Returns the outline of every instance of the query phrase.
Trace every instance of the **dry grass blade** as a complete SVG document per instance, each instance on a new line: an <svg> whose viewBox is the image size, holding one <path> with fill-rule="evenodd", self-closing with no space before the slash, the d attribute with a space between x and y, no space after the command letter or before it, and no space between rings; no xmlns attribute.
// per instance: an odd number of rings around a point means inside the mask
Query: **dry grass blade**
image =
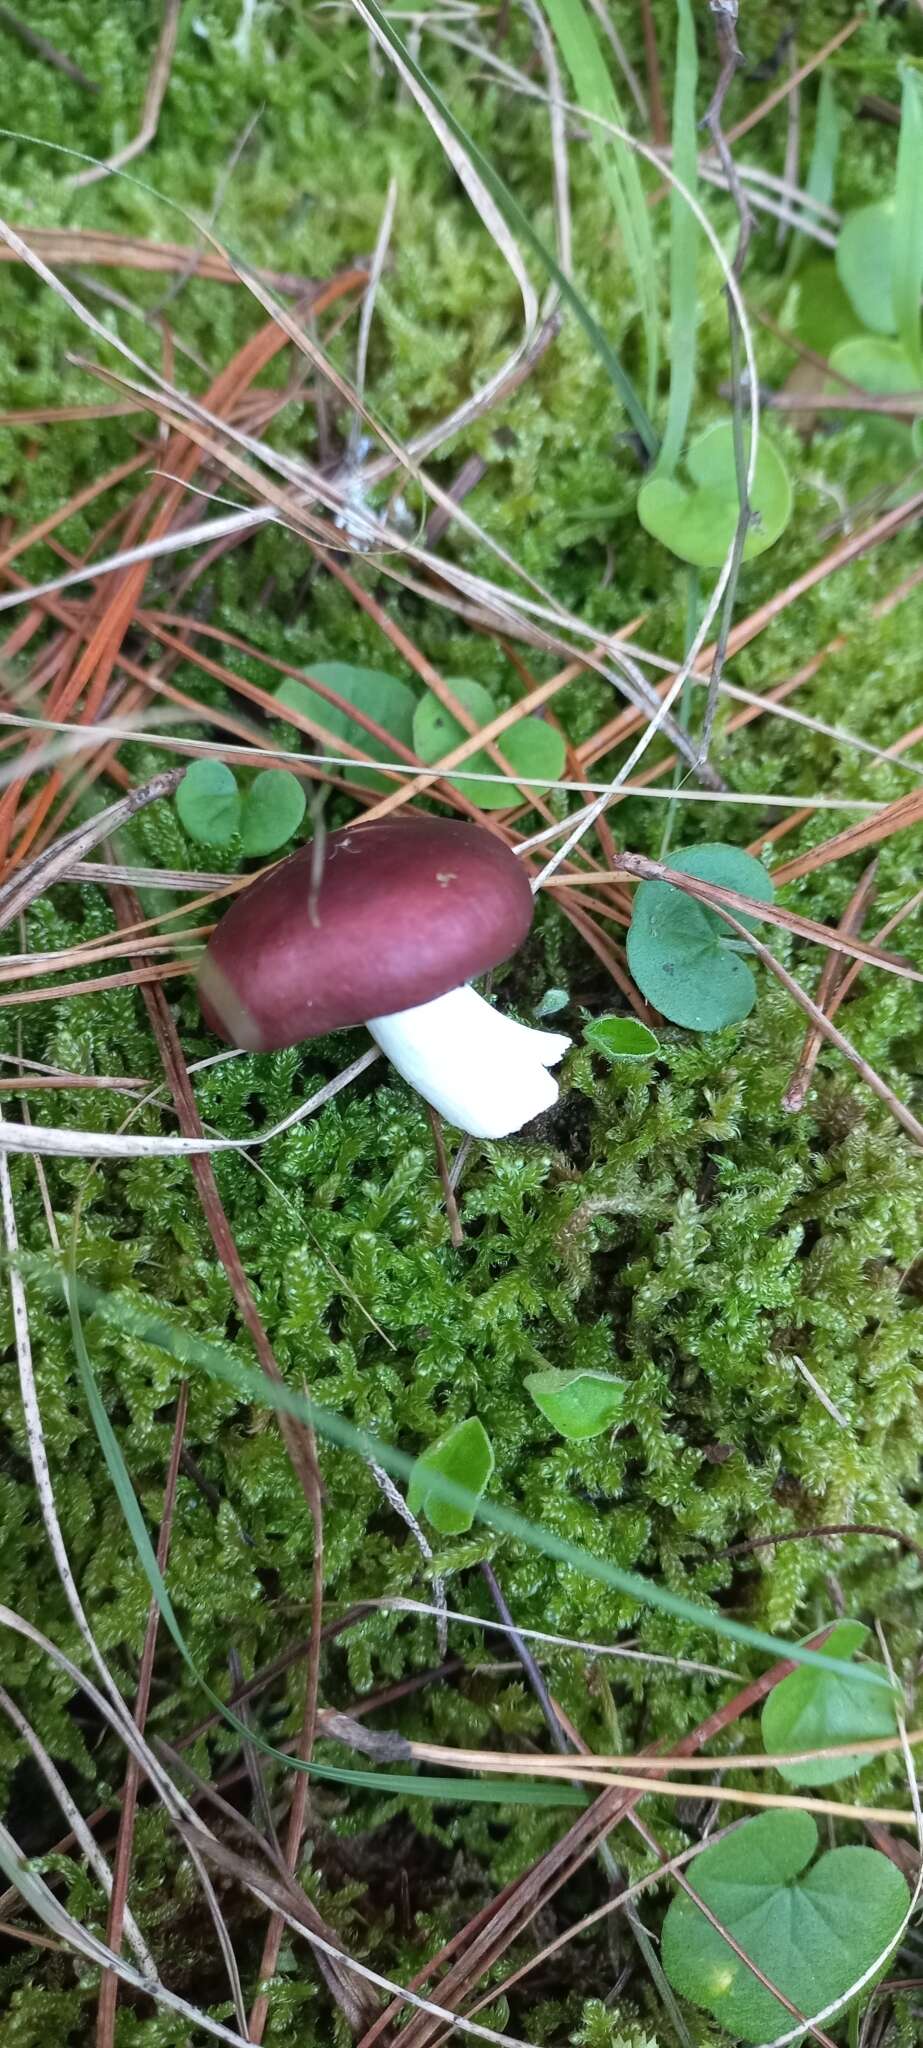
<svg viewBox="0 0 923 2048"><path fill-rule="evenodd" d="M800 1057L782 1099L783 1107L793 1113L803 1109L823 1040L813 1026L808 1030ZM866 870L848 903L838 926L840 933L845 936L857 935L874 894L877 861L873 861ZM815 999L819 1008L830 1015L830 1002L845 972L842 960L831 952L824 965L818 985Z"/></svg>
<svg viewBox="0 0 923 2048"><path fill-rule="evenodd" d="M821 1009L809 997L773 954L724 907L716 903L715 910L748 945L761 962L782 984L811 1020L822 1037L837 1048L867 1085L885 1105L901 1127L919 1148L923 1150L923 1126L897 1095Z"/></svg>
<svg viewBox="0 0 923 2048"><path fill-rule="evenodd" d="M923 819L923 790L916 789L889 804L875 819L850 827L830 840L774 870L774 882L781 884L796 880L835 861L880 843L902 830L917 826Z"/></svg>
<svg viewBox="0 0 923 2048"><path fill-rule="evenodd" d="M169 275L187 272L194 264L197 279L229 285L240 285L239 273L216 245L199 253L193 246L80 228L41 228L29 222L14 231L28 235L30 244L42 259L68 266L79 264ZM309 277L261 269L256 274L275 289L290 295L301 295L315 283ZM24 261L14 247L0 245L0 263ZM352 267L341 274L351 285L364 283L365 272Z"/></svg>
<svg viewBox="0 0 923 2048"><path fill-rule="evenodd" d="M88 851L149 804L173 793L182 776L183 769L170 769L137 788L86 823L76 827L35 859L24 872L14 876L0 888L0 930L4 929L35 899L62 877L72 862L82 859Z"/></svg>
<svg viewBox="0 0 923 2048"><path fill-rule="evenodd" d="M630 874L641 880L662 880L720 912L729 909L739 910L852 959L870 963L906 979L923 982L923 972L874 945L773 904L761 903L738 892L688 876L658 861L625 851L616 853L616 871ZM583 877L565 877L543 885L561 889L583 886ZM777 870L773 880L782 879ZM854 829L861 832L868 828L861 826Z"/></svg>

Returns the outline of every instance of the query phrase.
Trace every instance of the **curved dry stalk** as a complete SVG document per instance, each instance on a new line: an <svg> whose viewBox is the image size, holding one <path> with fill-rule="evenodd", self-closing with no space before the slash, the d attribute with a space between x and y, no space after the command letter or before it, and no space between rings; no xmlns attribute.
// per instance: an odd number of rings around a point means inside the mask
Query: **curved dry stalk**
<svg viewBox="0 0 923 2048"><path fill-rule="evenodd" d="M149 145L156 135L162 103L168 86L179 24L181 0L165 0L162 26L147 86L140 127L135 136L111 157L73 176L70 181L73 189L85 187L118 170L141 154Z"/></svg>

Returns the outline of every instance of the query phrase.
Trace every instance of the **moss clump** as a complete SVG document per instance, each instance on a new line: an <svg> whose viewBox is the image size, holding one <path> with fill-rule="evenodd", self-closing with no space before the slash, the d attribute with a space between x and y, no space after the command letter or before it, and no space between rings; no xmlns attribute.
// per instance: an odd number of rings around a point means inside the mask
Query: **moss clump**
<svg viewBox="0 0 923 2048"><path fill-rule="evenodd" d="M286 1380L413 1454L467 1414L480 1414L496 1448L495 1493L547 1528L727 1614L799 1634L829 1614L831 1561L847 1609L880 1616L898 1662L911 1650L914 1557L873 1538L799 1542L729 1558L728 1545L833 1521L875 1522L919 1535L916 1461L923 1327L916 1273L923 1169L882 1108L825 1054L809 1115L789 1119L778 1106L802 1035L796 1013L773 985L746 1026L697 1043L668 1029L656 1067L634 1072L573 1052L560 1108L527 1142L474 1147L462 1186L463 1251L449 1247L425 1118L402 1085L379 1069L258 1155L217 1160L222 1197ZM316 277L369 251L391 172L400 187L393 255L373 324L370 392L394 432L408 435L454 407L508 352L519 316L514 286L423 122L387 76L371 80L362 33L322 12L256 8L223 2L185 16L157 141L129 180L68 194L59 158L0 141L16 219L194 241L167 201L207 214L237 136L260 115L223 197L220 234L252 262ZM677 651L687 578L635 522L636 462L615 397L578 333L569 325L521 392L438 457L443 484L472 451L489 465L467 508L534 575L603 632L642 612L647 644ZM170 1589L198 1668L224 1694L231 1649L249 1676L307 1634L312 1556L310 1521L272 1422L213 1381L194 1377L170 1563ZM304 1881L353 1954L402 1978L562 1830L561 1811L451 1806L318 1789ZM79 1195L78 1263L84 1279L252 1362L183 1163L157 1161L96 1171L55 1162L48 1183L62 1230ZM914 565L912 536L820 585L740 655L734 679L754 689L789 673L850 620L850 639L810 686L816 716L885 747L904 730L919 633L919 599L876 620L873 603ZM130 1698L149 1605L80 1395L66 1319L38 1286L29 1291L42 1405L63 1532L100 1645ZM374 624L319 567L304 590L305 554L293 536L273 532L222 558L203 585L210 621L295 664L334 657L400 670ZM477 1529L438 1556L454 1606L491 1615L477 1563L492 1557L517 1621L601 1644L627 1629L649 1657L721 1664L741 1682L756 1668L749 1657ZM2 50L24 130L104 154L136 125L150 9L46 0L40 27L102 84L93 100L13 44ZM682 1735L735 1685L668 1661L598 1666L562 1651L551 1662L555 1694L594 1746ZM324 1450L328 1618L387 1595L429 1596L420 1554L364 1465ZM161 1076L139 996L128 989L2 1013L2 1049L89 1074ZM174 1360L88 1317L93 1363L149 1526L157 1526L181 1369ZM227 2016L212 1929L191 1876L156 1811L141 1811L132 1898L170 1984ZM717 744L734 789L891 800L908 786L905 772L799 726L761 723ZM484 1670L484 1637L461 1626L451 1636L464 1670L388 1705L381 1722L451 1744L544 1739L539 1710L515 1672ZM137 448L135 421L0 429L0 511L25 528ZM796 476L796 518L778 547L744 571L740 603L752 610L811 560L830 493L857 500L883 473L860 427L838 428L810 452L773 422ZM667 2037L642 1978L617 2016L589 1999L612 1974L596 1942L564 1954L553 1986L524 1987L509 2024L537 2042L572 2035L587 2048L642 2048ZM0 272L8 408L91 402L99 388L65 361L82 331L54 297L12 266ZM38 1521L21 1411L8 1373L0 1492L7 1600L74 1656L79 1648ZM9 1635L4 1677L87 1809L118 1793L122 1756L37 1649ZM455 55L435 44L425 52L458 112L550 235L548 160L542 111L474 83ZM226 1136L244 1136L281 1117L355 1050L344 1040L207 1070L196 1083L203 1117ZM438 1661L432 1620L374 1608L329 1638L323 1696L336 1705L421 1678ZM87 2042L96 1992L69 1960L11 1950L0 1966L4 2048ZM575 1363L619 1372L629 1384L624 1425L613 1439L567 1446L548 1429L522 1384L531 1370ZM611 338L634 364L637 323L589 152L573 146L578 271ZM198 392L263 318L242 290L191 280L170 307L183 381ZM443 673L473 675L508 703L518 688L501 645L389 586L360 570ZM847 1013L850 1036L903 1089L920 1073L920 1012L908 983L868 974ZM572 1017L612 999L595 966L546 907L507 992L527 1014L551 977L570 986ZM267 2041L320 2048L333 2022L302 1951L284 1949ZM31 947L67 946L112 928L104 894L63 885L29 911ZM0 1740L14 1832L40 1858L59 1833L55 1814L5 1724ZM160 1644L149 1729L175 1742L201 1720L202 1694L167 1642ZM128 343L157 363L163 280L127 270L104 274L140 311L113 315ZM297 1732L304 1669L293 1664L255 1698L256 1725L275 1744ZM172 808L141 817L125 846L139 861L195 865ZM754 835L777 819L730 805L682 810L673 841ZM124 1097L35 1098L36 1121L117 1130ZM917 846L904 836L882 850L876 905L882 921L916 886ZM712 291L704 296L699 423L725 370L724 313ZM608 686L588 676L561 696L562 721L578 743L612 710ZM787 900L820 919L839 916L858 862L798 883ZM118 2016L118 2048L166 2048L188 2030L129 2002ZM845 169L847 199L887 189L890 141L878 136ZM22 1244L45 1257L46 1227L31 1167L14 1175ZM187 1751L203 1777L239 1768L236 1736L215 1726ZM264 1921L237 1893L227 1902L248 1983L257 1971ZM663 809L635 798L613 816L630 844L657 852ZM104 1903L77 1865L53 1861L72 1909L102 1927ZM271 430L281 445L317 457L314 410L292 404ZM175 1007L190 1061L214 1051L181 984ZM119 493L71 517L60 538L84 550ZM175 679L207 704L229 699L188 663ZM844 820L822 812L787 843L801 851ZM173 1132L162 1095L135 1118L136 1131ZM756 242L753 292L777 292L772 255ZM498 574L487 547L452 536L470 569ZM828 9L805 9L805 47L830 35ZM663 1842L682 1845L672 1807L651 1806ZM574 1915L599 1897L590 1875L567 1896ZM785 11L766 7L758 31L768 53ZM758 129L753 149L775 169L778 135ZM161 760L140 745L124 756L140 778ZM272 687L264 665L233 653L241 674ZM29 573L55 574L59 557L33 549ZM814 1375L848 1426L821 1405L799 1367ZM897 1768L882 1762L864 1780L872 1797ZM354 327L331 344L350 370ZM641 1870L640 1848L618 1842L627 1869ZM877 29L880 64L898 31ZM768 345L766 375L789 367Z"/></svg>

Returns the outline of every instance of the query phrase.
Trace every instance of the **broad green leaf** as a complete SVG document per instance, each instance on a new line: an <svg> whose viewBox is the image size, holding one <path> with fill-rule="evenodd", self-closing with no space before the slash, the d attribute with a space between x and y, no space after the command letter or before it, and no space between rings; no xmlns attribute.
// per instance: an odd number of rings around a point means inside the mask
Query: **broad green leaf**
<svg viewBox="0 0 923 2048"><path fill-rule="evenodd" d="M923 190L923 82L912 65L901 65L902 91L895 188L892 289L895 325L904 353L915 368L919 382L923 380L923 356L920 337L920 303L923 286L923 226L920 215L920 203Z"/></svg>
<svg viewBox="0 0 923 2048"><path fill-rule="evenodd" d="M200 843L226 847L234 838L239 828L241 805L236 779L230 768L220 761L203 757L191 763L177 789L174 800L180 820L189 837Z"/></svg>
<svg viewBox="0 0 923 2048"><path fill-rule="evenodd" d="M625 1059L644 1059L656 1054L659 1048L655 1034L638 1019L614 1015L596 1018L584 1026L583 1038L593 1051L600 1053L610 1060Z"/></svg>
<svg viewBox="0 0 923 2048"><path fill-rule="evenodd" d="M465 1534L473 1524L475 1503L485 1491L494 1467L493 1447L483 1425L476 1416L458 1424L422 1454L415 1464L408 1489L408 1505L412 1513L424 1512L432 1525L441 1535ZM447 1480L466 1489L473 1498L471 1507L451 1502L433 1483L434 1478Z"/></svg>
<svg viewBox="0 0 923 2048"><path fill-rule="evenodd" d="M834 263L829 257L818 255L808 257L799 271L793 325L798 338L817 353L828 359L839 342L856 334L859 323L851 302L842 285Z"/></svg>
<svg viewBox="0 0 923 2048"><path fill-rule="evenodd" d="M847 215L838 237L835 258L839 278L862 325L876 333L893 335L897 331L893 287L894 253L894 201L889 199L864 206Z"/></svg>
<svg viewBox="0 0 923 2048"><path fill-rule="evenodd" d="M302 782L288 770L270 769L258 773L244 798L241 822L242 845L245 856L258 856L272 853L288 841L301 823L307 805Z"/></svg>
<svg viewBox="0 0 923 2048"><path fill-rule="evenodd" d="M697 279L699 224L683 192L670 185L670 337L669 341L670 383L666 422L656 474L671 477L676 467L685 438L694 387L698 301ZM696 36L691 0L677 0L677 26L672 127L672 166L684 190L696 196L698 183L698 134L696 118L697 57Z"/></svg>
<svg viewBox="0 0 923 2048"><path fill-rule="evenodd" d="M527 716L508 728L497 740L498 749L509 765L511 774L539 780L543 789L561 776L566 756L565 741L555 727L534 716ZM433 765L468 737L465 728L429 690L418 703L413 720L413 743L415 751L426 764ZM503 783L471 781L471 774L499 775L500 771L486 750L477 750L448 780L484 810L507 808L517 800L517 792ZM470 679L446 679L455 696L480 727L487 724L497 714L497 706L484 686Z"/></svg>
<svg viewBox="0 0 923 2048"><path fill-rule="evenodd" d="M846 1999L852 1985L884 1955L900 1934L911 1901L905 1880L888 1856L866 1847L835 1848L807 1868L818 1847L817 1831L811 1815L797 1810L770 1812L748 1822L698 1857L687 1873L691 1886L758 1967L809 2018ZM679 1894L670 1905L663 1928L662 1963L673 1989L714 2016L733 2039L764 2044L791 2030L790 2012L760 1983L687 1894Z"/></svg>
<svg viewBox="0 0 923 2048"><path fill-rule="evenodd" d="M625 1382L603 1372L549 1368L526 1377L525 1385L540 1412L558 1433L567 1440L578 1441L594 1437L613 1427L623 1413Z"/></svg>
<svg viewBox="0 0 923 2048"><path fill-rule="evenodd" d="M313 664L310 674L374 721L408 749L413 747L414 693L406 683L387 674L337 661ZM400 758L349 715L320 696L309 684L289 679L276 690L275 697L282 710L291 709L317 722L358 749L365 758L394 762ZM365 788L383 791L395 785L373 770L356 770L344 769L350 780Z"/></svg>
<svg viewBox="0 0 923 2048"><path fill-rule="evenodd" d="M830 367L864 390L879 396L900 395L919 390L921 380L899 342L872 333L850 337L838 343L830 353Z"/></svg>
<svg viewBox="0 0 923 2048"><path fill-rule="evenodd" d="M628 961L633 978L649 1002L672 1021L689 1029L713 1032L749 1015L756 997L756 983L747 962L727 941L735 936L717 913L664 881L644 881L636 892L627 943ZM756 858L735 847L709 843L670 856L670 865L677 870L768 903L773 898L772 880ZM741 924L755 930L757 921L747 914L734 912Z"/></svg>
<svg viewBox="0 0 923 2048"><path fill-rule="evenodd" d="M686 460L691 488L676 479L656 474L643 483L637 497L637 510L642 526L683 561L707 569L721 567L731 545L740 515L732 422L721 421L708 428L691 443ZM743 552L744 561L759 555L776 542L787 524L792 511L792 488L784 461L763 433L760 438L751 504L757 520L749 529Z"/></svg>
<svg viewBox="0 0 923 2048"><path fill-rule="evenodd" d="M871 1689L860 1678L852 1682L841 1675L801 1667L775 1686L764 1704L761 1725L763 1743L768 1754L779 1755L814 1748L828 1748L853 1741L892 1736L896 1729L895 1701L884 1689ZM813 1787L831 1784L856 1773L866 1760L862 1756L851 1755L846 1750L841 1757L777 1767L791 1785ZM840 1660L849 1659L868 1637L868 1630L857 1621L843 1620L832 1631L822 1649Z"/></svg>

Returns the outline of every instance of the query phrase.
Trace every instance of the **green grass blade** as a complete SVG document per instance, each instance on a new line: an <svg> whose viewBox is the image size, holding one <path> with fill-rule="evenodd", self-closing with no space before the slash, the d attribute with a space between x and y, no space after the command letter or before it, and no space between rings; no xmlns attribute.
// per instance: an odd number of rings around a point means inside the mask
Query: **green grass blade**
<svg viewBox="0 0 923 2048"><path fill-rule="evenodd" d="M923 192L923 80L913 68L906 66L902 69L901 121L898 144L895 197L893 275L893 301L898 334L904 353L923 379L923 353L920 336L920 300L923 287L923 223L921 219L921 196Z"/></svg>
<svg viewBox="0 0 923 2048"><path fill-rule="evenodd" d="M579 321L620 396L633 425L651 458L657 453L657 438L651 419L619 357L587 305L535 229L528 216L486 156L463 127L430 79L416 62L375 0L363 0L363 8L375 25L383 43L390 48L430 100L449 129L469 155L480 176L511 229L534 253Z"/></svg>
<svg viewBox="0 0 923 2048"><path fill-rule="evenodd" d="M636 159L630 147L593 123L589 139L610 197L638 297L647 351L647 403L650 410L654 405L659 364L659 332L654 251L649 215ZM586 112L623 127L627 126L618 95L595 32L582 0L545 0L545 6L573 82L576 98Z"/></svg>
<svg viewBox="0 0 923 2048"><path fill-rule="evenodd" d="M105 1452L119 1462L121 1455L98 1394L83 1336L78 1305L81 1300L122 1332L161 1349L188 1368L197 1367L232 1388L250 1403L292 1415L338 1446L379 1463L392 1477L408 1482L416 1460L287 1386L268 1381L256 1368L244 1365L184 1331L173 1329L155 1309L98 1291L77 1280L74 1267L63 1283L82 1379ZM431 1474L431 1488L452 1505L467 1508L478 1521L640 1604L669 1614L688 1625L757 1650L775 1659L786 1658L855 1679L859 1670L867 1683L887 1683L874 1672L782 1640L664 1589L636 1573L624 1571L489 1498L479 1497L439 1472ZM129 1526L157 1573L156 1562L131 1490L134 1512ZM57 1289L62 1287L61 1272L47 1261L29 1261L30 1269L52 1278ZM126 1471L120 1483L120 1498L131 1484Z"/></svg>
<svg viewBox="0 0 923 2048"><path fill-rule="evenodd" d="M826 67L822 70L816 109L813 145L804 189L811 199L829 206L833 199L842 120L836 98L832 71ZM792 234L785 274L788 279L792 276L805 249L807 238L803 230L797 230Z"/></svg>
<svg viewBox="0 0 923 2048"><path fill-rule="evenodd" d="M671 223L670 274L670 386L666 424L657 469L658 474L672 476L684 443L693 394L698 303L697 272L699 229L697 220L682 192L672 185L670 199ZM698 148L696 122L697 55L695 29L690 0L677 0L677 40L672 129L672 165L680 183L694 196L698 190Z"/></svg>

